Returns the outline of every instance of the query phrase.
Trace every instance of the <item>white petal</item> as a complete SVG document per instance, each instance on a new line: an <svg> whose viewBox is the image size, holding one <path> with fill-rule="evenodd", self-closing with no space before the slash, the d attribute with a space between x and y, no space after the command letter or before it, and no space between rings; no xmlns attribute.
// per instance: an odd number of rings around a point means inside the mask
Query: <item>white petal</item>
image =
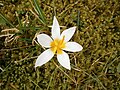
<svg viewBox="0 0 120 90"><path fill-rule="evenodd" d="M35 69L37 66L41 66L49 61L54 55L54 53L49 49L45 51L40 55L38 57L35 64Z"/></svg>
<svg viewBox="0 0 120 90"><path fill-rule="evenodd" d="M58 22L55 16L54 16L52 28L51 34L52 32L52 37L53 39L60 38L60 27Z"/></svg>
<svg viewBox="0 0 120 90"><path fill-rule="evenodd" d="M52 40L48 35L44 34L39 34L41 35L37 35L37 39L40 45L42 45L42 46L47 48L50 47L50 42L51 44Z"/></svg>
<svg viewBox="0 0 120 90"><path fill-rule="evenodd" d="M75 42L68 42L67 41L66 46L63 50L74 52L77 52L82 50L83 48L81 45Z"/></svg>
<svg viewBox="0 0 120 90"><path fill-rule="evenodd" d="M70 40L75 32L76 27L71 27L73 28L66 29L66 30L62 32L61 37L61 39L64 35L65 37L64 41L66 42Z"/></svg>
<svg viewBox="0 0 120 90"><path fill-rule="evenodd" d="M62 50L63 54L57 54L57 58L60 64L67 69L71 70L69 57L68 54L63 51Z"/></svg>

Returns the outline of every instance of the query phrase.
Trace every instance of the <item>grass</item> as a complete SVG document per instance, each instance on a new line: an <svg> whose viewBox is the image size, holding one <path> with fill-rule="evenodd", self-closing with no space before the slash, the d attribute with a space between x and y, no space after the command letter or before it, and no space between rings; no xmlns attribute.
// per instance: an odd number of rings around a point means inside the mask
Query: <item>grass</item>
<svg viewBox="0 0 120 90"><path fill-rule="evenodd" d="M110 1L102 0L95 0L91 1L81 0L25 0L6 0L4 1L0 1L0 61L0 88L3 90L55 90L53 89L60 90L109 90L107 89L114 90L120 90L120 9L119 0L108 0ZM43 33L50 34L53 17L55 15L58 20L61 27L61 32L66 29L77 25L77 29L71 41L75 41L83 46L83 50L81 52L73 53L69 53L72 70L71 71L67 70L61 66L57 61L55 57L49 62L35 70L34 66L37 56L45 50L37 43L36 38L36 34Z"/></svg>

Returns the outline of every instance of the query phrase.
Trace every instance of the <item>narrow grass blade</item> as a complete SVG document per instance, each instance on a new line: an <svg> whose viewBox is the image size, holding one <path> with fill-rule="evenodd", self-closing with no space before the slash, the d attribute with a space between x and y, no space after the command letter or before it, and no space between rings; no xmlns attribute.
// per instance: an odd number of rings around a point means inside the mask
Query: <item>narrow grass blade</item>
<svg viewBox="0 0 120 90"><path fill-rule="evenodd" d="M46 20L43 12L39 5L39 4L37 0L33 0L34 5L36 10L39 15L39 17L44 23L45 25L46 21Z"/></svg>
<svg viewBox="0 0 120 90"><path fill-rule="evenodd" d="M37 83L32 80L33 79L28 78L30 82L32 82L34 84L41 90L41 88Z"/></svg>
<svg viewBox="0 0 120 90"><path fill-rule="evenodd" d="M5 16L0 13L0 17L2 17L5 21L7 23L13 28L15 28L15 27Z"/></svg>
<svg viewBox="0 0 120 90"><path fill-rule="evenodd" d="M77 22L78 29L80 30L80 11L78 11Z"/></svg>
<svg viewBox="0 0 120 90"><path fill-rule="evenodd" d="M16 15L20 28L22 28L22 22L21 22L17 12L16 13L15 11Z"/></svg>

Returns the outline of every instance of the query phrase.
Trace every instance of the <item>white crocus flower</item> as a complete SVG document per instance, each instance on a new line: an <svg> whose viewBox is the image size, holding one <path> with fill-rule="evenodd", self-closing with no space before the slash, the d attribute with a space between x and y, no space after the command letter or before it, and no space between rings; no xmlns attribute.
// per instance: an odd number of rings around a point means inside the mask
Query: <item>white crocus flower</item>
<svg viewBox="0 0 120 90"><path fill-rule="evenodd" d="M51 32L52 34L52 38L45 34L41 34L37 36L37 41L38 39L39 44L46 48L50 48L46 50L40 55L38 57L35 64L35 69L38 66L40 66L46 63L56 54L57 54L57 58L59 63L64 67L65 67L65 68L70 70L71 69L70 64L70 60L68 54L65 52L64 53L64 49L66 51L75 52L81 51L83 48L82 46L75 42L68 42L71 38L75 32L76 27L72 27L68 29L67 29L61 33L61 36L60 33L60 27L58 22L55 16L54 17L53 24Z"/></svg>

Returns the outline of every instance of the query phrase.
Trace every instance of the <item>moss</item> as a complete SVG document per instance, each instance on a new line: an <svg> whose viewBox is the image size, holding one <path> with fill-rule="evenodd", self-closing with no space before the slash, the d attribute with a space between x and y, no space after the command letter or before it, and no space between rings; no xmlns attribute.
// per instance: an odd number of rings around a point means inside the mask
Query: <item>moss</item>
<svg viewBox="0 0 120 90"><path fill-rule="evenodd" d="M15 89L22 90L52 90L56 88L56 90L70 90L74 89L79 90L83 90L87 89L94 90L101 90L106 89L119 90L120 86L119 70L120 48L119 49L120 43L120 5L118 0L92 0L94 1L86 0L39 0L39 4L45 15L47 22L44 26L39 20L38 13L34 10L34 6L33 1L29 0L6 0L0 2L0 10L3 15L20 31L11 33L14 34L12 41L5 44L6 37L0 37L0 41L2 41L0 45L2 45L0 52L0 66L4 71L1 70L0 75L0 87L5 90L11 90ZM48 63L40 67L39 67L35 71L34 66L35 62L38 55L43 52L42 47L37 45L33 40L36 33L45 33L49 34L51 29L46 26L52 25L52 19L55 14L61 26L66 26L60 29L63 30L70 27L74 26L78 27L75 34L72 39L72 40L77 42L82 45L84 49L80 52L76 53L69 53L71 61L72 70L69 71L61 67L63 71L62 71L54 65L53 60L59 65L61 65L56 61L56 57L54 58ZM12 29L10 25L7 22L3 21L4 24L0 24L0 30L7 29ZM0 33L1 36L4 33Z"/></svg>

